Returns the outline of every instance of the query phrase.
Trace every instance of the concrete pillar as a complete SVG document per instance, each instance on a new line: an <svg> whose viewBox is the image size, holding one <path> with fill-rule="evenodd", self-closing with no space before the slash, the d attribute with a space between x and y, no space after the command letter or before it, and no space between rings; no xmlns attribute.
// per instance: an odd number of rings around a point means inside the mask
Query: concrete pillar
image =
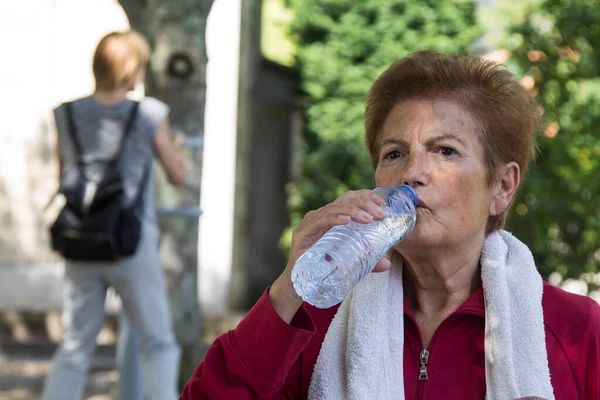
<svg viewBox="0 0 600 400"><path fill-rule="evenodd" d="M199 248L199 297L203 313L208 316L223 314L229 309L239 308L246 296L246 270L248 255L251 178L254 96L261 56L260 41L261 0L216 0L210 13L207 28L208 65L207 70L207 99L205 114L204 158L202 172L201 207L204 213L200 221Z"/></svg>
<svg viewBox="0 0 600 400"><path fill-rule="evenodd" d="M207 83L205 117L204 154L201 181L201 195L200 206L203 210L203 215L200 221L198 247L198 296L203 314L209 316L222 314L228 309L227 298L231 277L234 248L234 221L237 137L238 100L240 49L241 0L215 0L208 17L206 34L208 59L207 70Z"/></svg>

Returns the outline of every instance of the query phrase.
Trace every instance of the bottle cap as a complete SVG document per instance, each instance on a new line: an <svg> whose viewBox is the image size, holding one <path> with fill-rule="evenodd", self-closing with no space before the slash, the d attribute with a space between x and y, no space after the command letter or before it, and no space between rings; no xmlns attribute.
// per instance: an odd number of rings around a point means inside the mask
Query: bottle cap
<svg viewBox="0 0 600 400"><path fill-rule="evenodd" d="M398 188L396 189L403 190L409 194L412 200L415 207L417 206L418 202L418 196L416 192L411 186L407 185L401 185L396 187Z"/></svg>

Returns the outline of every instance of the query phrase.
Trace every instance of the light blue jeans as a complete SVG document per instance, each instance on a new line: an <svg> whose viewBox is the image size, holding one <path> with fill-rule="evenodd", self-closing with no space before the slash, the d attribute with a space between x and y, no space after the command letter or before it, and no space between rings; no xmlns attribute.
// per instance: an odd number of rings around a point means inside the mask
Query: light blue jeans
<svg viewBox="0 0 600 400"><path fill-rule="evenodd" d="M67 262L65 269L65 281L63 287L63 341L55 354L51 370L45 382L42 400L80 400L83 395L87 374L96 343L97 336L103 325L106 293L109 286L113 287L121 298L126 313L139 336L139 347L141 354L141 371L145 399L155 400L176 400L178 396L177 384L180 352L173 333L165 282L158 254L159 231L155 225L145 223L139 248L134 256L112 264L87 264Z"/></svg>
<svg viewBox="0 0 600 400"><path fill-rule="evenodd" d="M143 390L143 386L142 363L140 355L138 334L135 328L131 323L128 317L123 312L119 322L119 332L117 340L117 349L116 362L120 378L117 386L118 400L145 400Z"/></svg>

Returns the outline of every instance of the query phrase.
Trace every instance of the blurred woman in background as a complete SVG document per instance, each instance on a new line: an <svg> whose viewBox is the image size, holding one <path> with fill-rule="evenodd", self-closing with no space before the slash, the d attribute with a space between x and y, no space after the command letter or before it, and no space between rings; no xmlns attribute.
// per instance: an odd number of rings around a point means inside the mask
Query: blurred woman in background
<svg viewBox="0 0 600 400"><path fill-rule="evenodd" d="M54 110L58 133L58 148L61 173L77 166L79 156L118 158L118 167L124 181L126 201L131 201L139 192L143 199L142 235L135 254L111 263L66 261L63 303L63 319L64 337L56 353L43 390L43 400L80 400L83 395L87 375L97 338L104 322L104 306L107 288L111 285L121 298L126 315L140 337L140 345L144 394L146 399L159 400L174 400L178 398L177 388L180 351L173 333L166 288L158 248L160 234L156 218L154 199L154 179L152 166L154 157L158 159L171 183L176 186L183 184L185 179L181 138L172 138L168 121L169 106L148 96L138 103L127 98L127 94L143 79L150 52L149 45L138 32L111 32L101 40L94 54L93 67L96 89L91 95L60 106ZM72 136L77 136L83 154L79 154ZM129 129L121 147L121 140L126 133L129 119Z"/></svg>

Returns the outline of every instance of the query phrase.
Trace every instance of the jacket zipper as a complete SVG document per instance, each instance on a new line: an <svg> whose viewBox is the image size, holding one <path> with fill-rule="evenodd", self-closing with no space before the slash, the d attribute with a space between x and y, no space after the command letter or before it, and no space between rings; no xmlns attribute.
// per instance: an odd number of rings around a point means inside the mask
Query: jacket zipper
<svg viewBox="0 0 600 400"><path fill-rule="evenodd" d="M445 323L447 319L456 315L467 313L463 309L461 313L454 313L449 316L446 320L442 322L436 331L433 335L429 344L429 348L424 346L419 356L420 367L419 372L418 378L417 389L415 399L418 400L422 400L425 383L429 380L427 367L431 353L430 354L430 350L438 334L440 327ZM414 318L409 318L414 325L418 328L418 326ZM475 315L484 316L484 314L476 311ZM420 337L420 331L419 334Z"/></svg>
<svg viewBox="0 0 600 400"><path fill-rule="evenodd" d="M421 381L427 381L428 379L427 369L427 365L429 357L429 352L427 348L425 348L421 351L420 356L420 361L421 365L420 367L418 380Z"/></svg>
<svg viewBox="0 0 600 400"><path fill-rule="evenodd" d="M428 379L427 366L430 354L428 348L423 348L420 354L420 366L418 378L418 385L417 390L416 399L421 399L423 395L424 382L429 380Z"/></svg>

